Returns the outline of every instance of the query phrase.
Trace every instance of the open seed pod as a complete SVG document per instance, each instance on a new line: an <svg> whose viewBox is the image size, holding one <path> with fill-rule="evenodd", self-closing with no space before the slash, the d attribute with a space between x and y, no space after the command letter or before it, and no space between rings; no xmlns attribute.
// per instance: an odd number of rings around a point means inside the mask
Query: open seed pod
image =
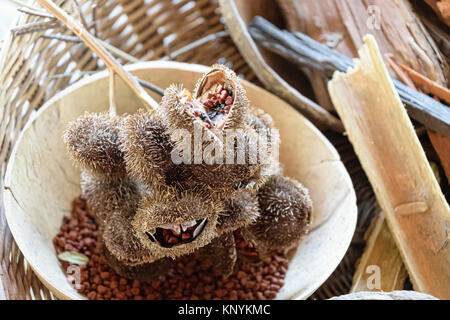
<svg viewBox="0 0 450 320"><path fill-rule="evenodd" d="M137 210L132 222L136 235L147 249L153 261L166 257L170 257L175 258L182 255L192 253L193 251L210 243L212 239L218 236L217 225L217 220L223 209L222 202L212 197L210 193L205 192L195 188L181 192L175 188L159 186L153 190L149 190L148 195L144 196Z"/></svg>
<svg viewBox="0 0 450 320"><path fill-rule="evenodd" d="M106 179L125 175L126 173L123 155L119 148L118 136L121 124L119 117L115 117L105 113L85 113L84 115L69 123L66 128L63 134L64 141L71 157L81 169L89 171L92 175Z"/></svg>
<svg viewBox="0 0 450 320"><path fill-rule="evenodd" d="M311 218L312 208L312 203L307 189L301 184L295 180L287 177L279 176L272 176L267 181L258 191L258 201L260 210L260 214L255 223L243 229L243 235L246 241L252 243L258 252L262 255L274 250L281 250L289 248L299 243L301 239L308 231Z"/></svg>
<svg viewBox="0 0 450 320"><path fill-rule="evenodd" d="M247 98L246 93L239 81L234 71L221 64L216 64L211 67L210 71L204 74L201 79L197 82L193 95L194 99L200 100L206 109L207 113L216 110L226 109L228 113L224 114L220 112L215 112L220 116L213 119L214 124L213 128L224 129L233 129L242 126L244 114L249 110L249 102Z"/></svg>

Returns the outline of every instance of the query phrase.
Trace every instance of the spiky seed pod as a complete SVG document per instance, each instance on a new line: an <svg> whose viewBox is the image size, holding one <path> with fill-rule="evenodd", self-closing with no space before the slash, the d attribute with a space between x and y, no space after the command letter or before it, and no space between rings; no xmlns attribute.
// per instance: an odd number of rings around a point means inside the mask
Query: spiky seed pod
<svg viewBox="0 0 450 320"><path fill-rule="evenodd" d="M191 166L191 171L192 181L199 183L210 188L211 192L225 192L239 183L248 181L251 179L258 177L263 165L259 160L257 156L258 148L258 138L256 132L252 129L249 128L245 129L240 129L234 132L228 133L235 136L234 143L230 136L224 134L221 144L221 159L222 163L211 163L206 162L207 157L203 157L203 163ZM231 143L228 144L227 139L230 139Z"/></svg>
<svg viewBox="0 0 450 320"><path fill-rule="evenodd" d="M211 92L215 93L218 85L221 85L233 94L233 102L229 111L227 119L223 128L226 129L234 129L243 126L243 117L249 108L249 102L247 98L246 93L234 71L221 64L214 64L209 71L203 74L202 78L198 81L194 90L193 97L196 99L206 100L209 96Z"/></svg>
<svg viewBox="0 0 450 320"><path fill-rule="evenodd" d="M219 216L218 223L218 231L224 233L231 232L237 229L248 226L256 221L260 214L258 201L255 190L249 189L241 189L234 193L236 194L225 202L225 211Z"/></svg>
<svg viewBox="0 0 450 320"><path fill-rule="evenodd" d="M81 175L81 186L83 197L87 199L88 204L94 213L97 223L104 225L106 218L111 212L118 211L127 216L133 215L138 206L141 197L139 187L133 180L126 176L115 179L103 179L96 177L85 171L83 171Z"/></svg>
<svg viewBox="0 0 450 320"><path fill-rule="evenodd" d="M151 255L151 260L156 260L166 257L175 258L179 256L191 253L195 250L208 244L214 238L218 235L216 228L218 216L223 210L223 203L217 199L212 197L209 193L194 188L191 190L179 191L175 188L163 186L158 186L153 190L149 194L143 198L137 211L132 223L137 236ZM199 230L199 234L191 236L194 240L190 242L184 242L171 246L164 246L158 238L158 233L168 226L177 226L188 222L195 222L197 226L202 226Z"/></svg>
<svg viewBox="0 0 450 320"><path fill-rule="evenodd" d="M190 114L181 101L181 96L184 89L181 85L172 84L172 85L165 89L160 105L161 113L166 117L170 132L171 131L181 129L186 129L192 134L194 131L194 124L197 120L194 116Z"/></svg>
<svg viewBox="0 0 450 320"><path fill-rule="evenodd" d="M103 257L108 265L119 275L126 278L139 280L144 281L148 281L155 280L166 274L170 267L173 265L174 261L169 258L165 258L155 261L151 263L144 263L130 266L124 262L117 259L106 247L101 241L100 252Z"/></svg>
<svg viewBox="0 0 450 320"><path fill-rule="evenodd" d="M261 109L255 108L251 108L249 112L245 115L244 120L247 125L255 130L263 141L267 143L265 164L261 172L261 176L280 175L282 174L282 169L279 162L279 155L280 137L278 129L275 128L272 117Z"/></svg>
<svg viewBox="0 0 450 320"><path fill-rule="evenodd" d="M127 216L121 212L117 211L113 211L108 214L104 225L100 229L102 238L104 245L112 255L120 262L128 266L132 266L155 261L151 258L151 254L147 249L140 241L137 237L131 223L133 218Z"/></svg>
<svg viewBox="0 0 450 320"><path fill-rule="evenodd" d="M230 232L222 235L212 240L210 244L207 245L199 250L199 258L205 268L212 266L214 273L218 276L223 276L227 277L231 275L234 269L237 257L236 250L235 242L233 234Z"/></svg>
<svg viewBox="0 0 450 320"><path fill-rule="evenodd" d="M140 110L136 113L125 117L119 134L120 148L124 155L127 170L130 175L142 183L150 185L154 183L161 183L165 181L167 173L175 170L170 154L173 147L167 132L167 127L164 123L160 114L156 111L151 112Z"/></svg>
<svg viewBox="0 0 450 320"><path fill-rule="evenodd" d="M123 153L119 150L118 135L120 127L120 118L111 116L104 113L95 114L86 113L76 120L69 123L66 128L63 135L63 139L73 160L84 170L88 171L93 175L104 178L122 176L126 174L125 165L123 158Z"/></svg>
<svg viewBox="0 0 450 320"><path fill-rule="evenodd" d="M311 218L312 204L308 190L296 180L281 176L273 176L258 190L258 201L260 209L260 214L255 223L246 228L242 233L245 239L255 245L255 249L260 253L265 253L279 249L286 249L299 243L303 235L307 234Z"/></svg>

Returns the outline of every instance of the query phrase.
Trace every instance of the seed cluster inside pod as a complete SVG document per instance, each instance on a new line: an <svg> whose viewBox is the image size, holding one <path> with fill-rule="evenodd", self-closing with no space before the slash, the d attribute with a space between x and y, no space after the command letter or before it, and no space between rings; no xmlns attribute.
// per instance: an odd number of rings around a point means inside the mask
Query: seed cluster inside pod
<svg viewBox="0 0 450 320"><path fill-rule="evenodd" d="M194 99L189 91L185 89L181 92L180 101L191 114L202 122L205 127L209 129L214 128L222 129L223 128L234 101L232 88L225 88L225 84L216 83L205 93L201 97Z"/></svg>
<svg viewBox="0 0 450 320"><path fill-rule="evenodd" d="M157 241L164 247L171 247L178 244L184 243L188 243L196 239L198 235L202 232L207 222L207 218L201 220L195 221L187 221L180 224L174 225L166 225L157 227L154 233L150 232L146 232L149 238L153 242Z"/></svg>

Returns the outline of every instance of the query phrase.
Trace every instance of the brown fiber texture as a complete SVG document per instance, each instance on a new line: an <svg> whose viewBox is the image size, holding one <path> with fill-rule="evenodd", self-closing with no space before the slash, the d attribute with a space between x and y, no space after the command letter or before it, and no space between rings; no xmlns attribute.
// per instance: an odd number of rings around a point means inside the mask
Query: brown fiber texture
<svg viewBox="0 0 450 320"><path fill-rule="evenodd" d="M81 169L86 170L95 176L107 177L125 174L125 165L123 157L123 153L119 150L118 136L120 128L120 118L111 116L105 113L93 114L86 114L80 117L76 120L68 124L63 136L66 145L70 155L75 162L79 165Z"/></svg>
<svg viewBox="0 0 450 320"><path fill-rule="evenodd" d="M258 200L261 213L256 222L250 226L245 230L244 237L255 245L256 250L262 253L269 252L274 249L284 249L296 245L307 232L311 219L312 207L312 203L307 190L296 180L281 176L273 176L258 190Z"/></svg>

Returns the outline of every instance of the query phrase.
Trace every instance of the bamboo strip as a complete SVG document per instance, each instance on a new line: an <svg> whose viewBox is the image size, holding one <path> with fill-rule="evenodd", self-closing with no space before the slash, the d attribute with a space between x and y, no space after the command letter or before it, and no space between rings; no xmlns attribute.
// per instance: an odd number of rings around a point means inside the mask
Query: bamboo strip
<svg viewBox="0 0 450 320"><path fill-rule="evenodd" d="M447 226L450 221L450 209L435 178L411 123L391 80L374 38L370 35L364 37L364 45L359 51L359 59L355 63L355 67L346 73L336 72L329 84L329 91L333 102L346 128L349 137L373 187L380 205L385 213L389 226L416 290L431 294L442 299L450 299L450 246L446 245L448 238ZM425 212L406 215L400 215L395 212L396 208L415 202L424 202L428 206Z"/></svg>
<svg viewBox="0 0 450 320"><path fill-rule="evenodd" d="M367 238L366 247L354 274L352 287L350 292L369 291L383 291L388 292L396 290L403 290L405 281L407 276L407 272L404 266L402 259L392 236L389 230L383 213L380 213L376 219L374 219L373 224L366 234Z"/></svg>

